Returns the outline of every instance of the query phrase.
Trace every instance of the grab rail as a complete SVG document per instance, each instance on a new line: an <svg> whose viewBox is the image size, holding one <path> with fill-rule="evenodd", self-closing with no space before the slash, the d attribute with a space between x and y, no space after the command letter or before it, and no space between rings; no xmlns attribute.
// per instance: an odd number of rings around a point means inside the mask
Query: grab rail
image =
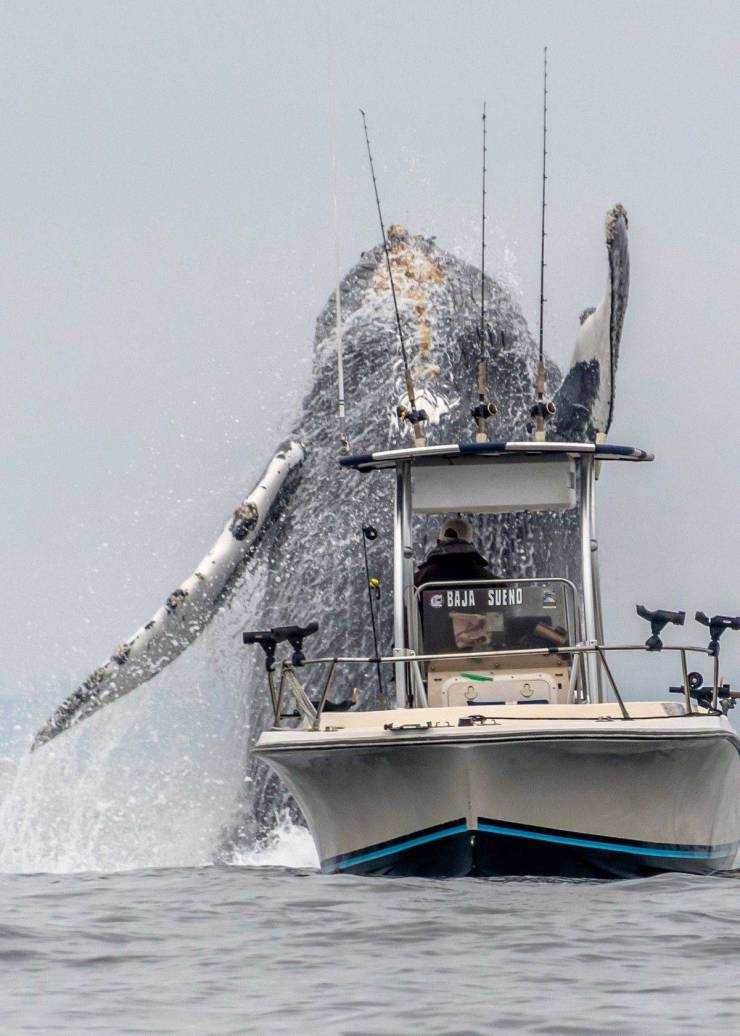
<svg viewBox="0 0 740 1036"><path fill-rule="evenodd" d="M423 683L419 669L419 662L479 660L506 657L537 657L559 655L595 655L606 676L624 720L632 719L605 656L607 652L639 652L655 655L643 645L606 645L593 643L537 648L434 654L416 654L410 651L405 656L327 656L305 659L300 667L328 665L329 670L317 704L313 703L298 679L293 665L288 659L278 664L280 671L279 687L275 690L272 673L268 673L276 727L280 726L283 716L281 710L286 684L290 687L300 716L308 727L318 729L335 677L338 665L404 665L410 667L416 684ZM679 652L681 656L682 684L687 715L693 714L688 676L687 653L710 655L708 648L689 645L665 645L662 650L666 652ZM420 703L420 708L426 705L425 697Z"/></svg>

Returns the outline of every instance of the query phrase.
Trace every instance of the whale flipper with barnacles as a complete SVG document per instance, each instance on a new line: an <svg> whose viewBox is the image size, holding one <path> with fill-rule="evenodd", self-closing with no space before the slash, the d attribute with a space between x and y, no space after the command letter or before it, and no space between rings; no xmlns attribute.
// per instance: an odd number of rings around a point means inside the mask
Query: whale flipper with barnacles
<svg viewBox="0 0 740 1036"><path fill-rule="evenodd" d="M208 625L235 608L246 625L266 615L273 621L306 621L307 601L333 601L342 619L321 630L322 653L332 653L365 636L366 624L357 602L365 599L365 572L356 564L357 532L368 519L378 526L380 542L390 540L390 496L377 482L360 479L351 489L337 485L337 435L336 302L332 297L317 320L312 381L290 441L279 448L255 488L230 519L219 539L192 575L168 599L160 610L64 701L34 738L36 748L153 678L183 652ZM426 412L425 435L429 444L470 440L476 428L470 414L478 399L480 270L438 247L434 239L410 235L396 224L388 230L390 260L419 408ZM410 430L398 417L398 405L407 402L384 248L380 245L365 253L340 284L348 436L354 447L389 448L408 441ZM588 440L608 431L613 409L615 372L628 288L627 217L621 206L615 206L606 218L609 279L605 300L581 322L574 361L564 380L553 361L545 357L547 384L559 408L547 431L550 438ZM498 280L484 278L485 314L491 331L486 348L489 392L498 414L488 422L491 438L526 439L539 353L520 310ZM520 527L507 515L478 515L475 535L499 572L525 575L551 559L546 515L529 519L527 546ZM221 640L220 653L237 658L236 638L231 630ZM390 559L378 553L377 571L381 584L389 577ZM389 629L389 598L383 598L379 617L381 632ZM565 558L563 572L577 563Z"/></svg>
<svg viewBox="0 0 740 1036"><path fill-rule="evenodd" d="M63 702L36 735L33 744L34 749L51 740L68 728L151 679L184 651L199 635L212 618L235 575L253 553L268 520L274 515L289 489L293 473L303 462L303 449L299 442L289 441L281 445L251 492L234 511L218 539L190 577L172 592L154 616L116 649L108 660L90 674L78 689Z"/></svg>

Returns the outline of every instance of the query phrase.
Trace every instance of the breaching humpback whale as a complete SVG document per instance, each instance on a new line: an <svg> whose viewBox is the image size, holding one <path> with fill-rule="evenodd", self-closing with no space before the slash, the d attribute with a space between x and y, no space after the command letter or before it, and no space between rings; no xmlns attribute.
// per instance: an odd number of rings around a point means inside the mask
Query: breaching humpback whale
<svg viewBox="0 0 740 1036"><path fill-rule="evenodd" d="M358 555L360 529L368 521L379 528L379 544L390 542L388 487L378 481L337 479L336 366L335 298L331 298L317 320L312 383L291 437L279 447L256 486L232 515L220 537L195 571L148 621L128 639L61 704L33 740L35 749L155 676L176 658L220 614L226 630L222 650L238 654L237 633L259 615L259 625L309 621L319 601L342 620L318 633L322 654L342 653L365 636L366 576ZM419 405L428 412L425 430L429 443L465 441L473 435L471 408L477 399L478 335L481 276L479 270L439 248L435 241L392 226L388 232L393 276ZM411 434L400 425L395 410L405 391L384 253L382 244L365 253L340 284L348 436L354 448L392 448ZM622 205L614 205L606 219L608 275L604 299L582 315L572 365L563 379L555 363L546 358L547 389L558 410L546 429L550 439L591 441L608 433L614 410L614 383L629 284L627 216ZM521 312L497 280L485 277L485 309L491 333L486 348L490 394L499 412L489 423L491 438L514 439L526 437L539 354ZM502 576L527 575L554 561L548 523L573 521L570 517L539 514L513 521L510 515L479 515L475 533L494 570ZM559 571L578 577L577 550L567 551L568 537L560 534L568 556L559 555ZM390 561L377 544L372 566L384 587ZM381 595L380 637L387 646L390 636L389 614ZM266 705L256 693L252 697L258 720ZM257 687L262 675L255 672L249 687Z"/></svg>

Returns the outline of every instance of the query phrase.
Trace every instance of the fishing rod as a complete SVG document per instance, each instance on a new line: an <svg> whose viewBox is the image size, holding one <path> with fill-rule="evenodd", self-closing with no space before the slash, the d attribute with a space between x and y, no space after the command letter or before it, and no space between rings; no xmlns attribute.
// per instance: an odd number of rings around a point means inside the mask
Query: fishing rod
<svg viewBox="0 0 740 1036"><path fill-rule="evenodd" d="M413 427L416 447L424 447L426 443L421 423L428 419L424 410L417 410L414 386L409 364L393 276L389 250L386 236L370 143L365 112L360 108L362 119L377 209L393 303L404 372L404 376L409 403L409 409L399 404L397 411L400 421L407 420Z"/></svg>
<svg viewBox="0 0 740 1036"><path fill-rule="evenodd" d="M486 208L486 156L487 152L486 141L486 103L484 100L482 116L482 204L481 209L482 213L481 230L481 285L480 308L480 338L482 344L485 334L485 251L486 247L485 240Z"/></svg>
<svg viewBox="0 0 740 1036"><path fill-rule="evenodd" d="M487 152L486 139L486 104L484 100L482 118L482 210L481 233L481 279L480 302L480 325L478 331L480 354L478 366L478 405L470 410L477 426L475 441L481 443L488 442L487 419L495 415L497 411L495 404L486 401L487 386L486 381L486 366L484 353L487 330L492 343L491 330L486 328L485 301L485 253L486 249L485 236L486 214L486 156Z"/></svg>
<svg viewBox="0 0 740 1036"><path fill-rule="evenodd" d="M544 51L543 126L542 186L541 219L541 242L540 275L539 322L539 363L543 366L544 356L543 340L544 292L545 248L546 231L545 227L546 207L546 185L547 177L546 170L547 148L547 46Z"/></svg>
<svg viewBox="0 0 740 1036"><path fill-rule="evenodd" d="M539 308L539 347L536 386L537 399L530 412L533 422L535 441L545 441L545 422L554 415L556 409L554 403L545 400L545 375L543 331L544 304L546 300L544 292L546 215L547 151L547 49L545 45L544 52L543 108L543 136L541 226L540 285Z"/></svg>
<svg viewBox="0 0 740 1036"><path fill-rule="evenodd" d="M336 87L336 75L333 42L330 38L329 44L329 127L331 170L332 216L335 250L335 272L336 276L335 299L335 330L337 365L337 388L338 396L337 403L339 435L342 452L349 453L350 445L346 429L342 327L341 290L341 261L339 227L338 203Z"/></svg>
<svg viewBox="0 0 740 1036"><path fill-rule="evenodd" d="M378 579L370 576L367 548L367 542L375 541L379 533L372 525L362 526L361 535L368 592L368 598L371 618L374 652L376 664L379 699L379 705L381 709L385 707L385 698L382 678L375 612L373 594L378 598L380 594L380 583Z"/></svg>

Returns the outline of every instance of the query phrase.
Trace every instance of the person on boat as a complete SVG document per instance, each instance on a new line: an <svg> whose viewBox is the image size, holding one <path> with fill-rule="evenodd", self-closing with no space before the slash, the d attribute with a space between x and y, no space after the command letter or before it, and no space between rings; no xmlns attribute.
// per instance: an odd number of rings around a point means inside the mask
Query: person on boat
<svg viewBox="0 0 740 1036"><path fill-rule="evenodd" d="M448 516L442 523L438 531L437 542L418 569L415 576L416 587L429 582L459 582L491 579L495 578L488 566L488 562L478 551L473 542L473 532L471 524L461 517Z"/></svg>

